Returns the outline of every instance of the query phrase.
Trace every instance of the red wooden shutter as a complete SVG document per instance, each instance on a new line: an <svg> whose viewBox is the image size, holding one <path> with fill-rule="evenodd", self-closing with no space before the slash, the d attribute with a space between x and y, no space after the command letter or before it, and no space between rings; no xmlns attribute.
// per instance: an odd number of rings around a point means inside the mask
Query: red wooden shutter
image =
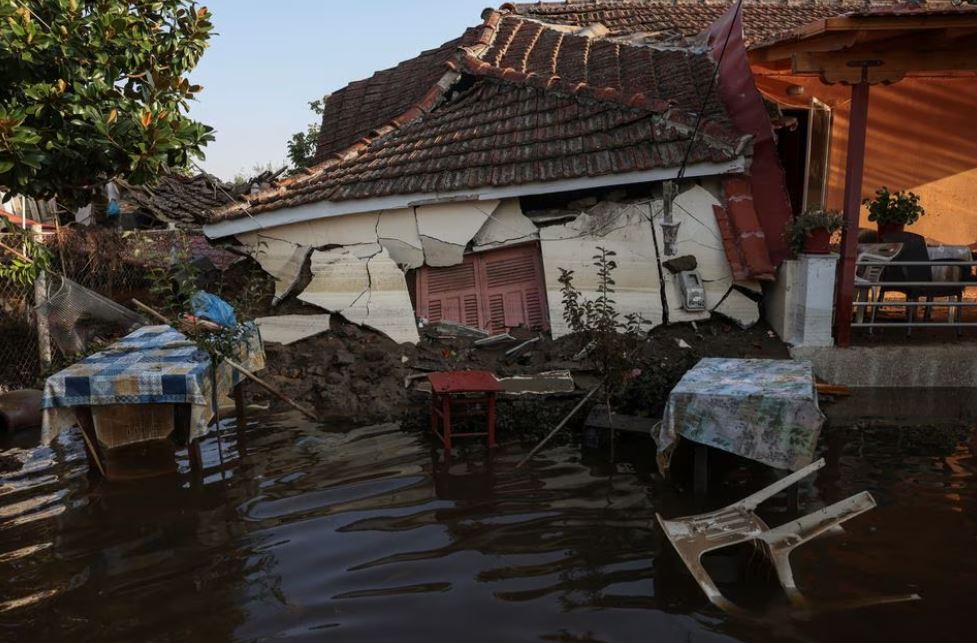
<svg viewBox="0 0 977 643"><path fill-rule="evenodd" d="M461 265L440 268L422 267L418 272L418 314L433 323L440 321L452 321L498 333L521 326L536 330L548 330L549 324L540 252L537 244L527 244L514 247L468 255Z"/></svg>
<svg viewBox="0 0 977 643"><path fill-rule="evenodd" d="M488 303L488 316L491 332L498 333L520 326L536 330L548 329L548 314L543 304L544 288L541 262L537 245L532 244L482 253L480 259L484 298Z"/></svg>
<svg viewBox="0 0 977 643"><path fill-rule="evenodd" d="M473 257L468 256L463 263L456 266L437 268L424 267L419 272L419 302L420 314L433 323L440 321L451 321L479 328L483 327L479 311L476 263Z"/></svg>

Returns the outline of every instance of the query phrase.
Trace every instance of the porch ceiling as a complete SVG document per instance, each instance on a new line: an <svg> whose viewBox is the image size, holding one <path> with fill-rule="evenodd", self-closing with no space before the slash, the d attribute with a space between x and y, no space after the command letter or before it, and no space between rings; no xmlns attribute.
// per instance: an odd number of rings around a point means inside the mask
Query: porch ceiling
<svg viewBox="0 0 977 643"><path fill-rule="evenodd" d="M750 52L751 64L756 75L782 75L815 76L827 83L893 83L908 75L925 76L977 71L977 7L963 7L936 11L897 11L850 14L816 21L753 48Z"/></svg>

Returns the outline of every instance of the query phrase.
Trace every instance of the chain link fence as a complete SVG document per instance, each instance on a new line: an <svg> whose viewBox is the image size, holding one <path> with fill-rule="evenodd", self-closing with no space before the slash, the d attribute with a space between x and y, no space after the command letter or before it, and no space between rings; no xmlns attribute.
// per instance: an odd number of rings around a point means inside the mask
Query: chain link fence
<svg viewBox="0 0 977 643"><path fill-rule="evenodd" d="M0 279L0 392L29 385L34 382L40 373L40 362L36 324L33 308L34 304L34 285L23 285L7 280Z"/></svg>
<svg viewBox="0 0 977 643"><path fill-rule="evenodd" d="M42 236L52 255L52 267L48 281L52 287L57 287L59 274L114 301L125 303L135 297L148 303L154 301L150 290L152 270L178 262L191 255L203 256L215 252L199 236L178 230L129 232L103 229L97 230L46 232ZM47 372L63 368L74 359L59 352L56 346L51 346L52 365L46 370L41 361L35 305L35 288L33 284L24 285L0 277L0 391L38 386ZM0 240L15 249L20 241L19 234L0 234ZM0 253L0 262L9 262L12 257L8 252Z"/></svg>

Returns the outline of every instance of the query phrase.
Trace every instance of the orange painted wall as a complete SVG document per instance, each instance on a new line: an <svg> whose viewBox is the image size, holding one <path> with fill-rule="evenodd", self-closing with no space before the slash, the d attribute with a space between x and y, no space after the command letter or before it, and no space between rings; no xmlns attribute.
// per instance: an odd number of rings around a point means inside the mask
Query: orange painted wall
<svg viewBox="0 0 977 643"><path fill-rule="evenodd" d="M968 245L977 241L977 75L954 78L908 78L890 86L876 85L871 87L863 197L870 197L879 186L885 185L891 189L908 189L920 194L928 214L910 229L916 232L948 243ZM851 88L840 85L825 85L815 78L757 77L757 84L767 96L783 104L807 105L812 96L831 106L834 114L828 200L829 207L841 210L843 203L844 179ZM788 97L784 91L789 84L806 87L802 97ZM867 220L863 209L861 226L875 228Z"/></svg>

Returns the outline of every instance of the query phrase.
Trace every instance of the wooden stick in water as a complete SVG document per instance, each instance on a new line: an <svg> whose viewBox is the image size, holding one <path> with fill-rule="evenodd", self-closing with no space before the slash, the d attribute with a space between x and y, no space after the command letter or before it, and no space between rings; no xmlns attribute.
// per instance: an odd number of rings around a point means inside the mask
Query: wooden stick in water
<svg viewBox="0 0 977 643"><path fill-rule="evenodd" d="M258 377L254 373L224 355L221 356L228 365L269 392L305 415L312 420L318 422L319 418L314 412L298 403L276 389L271 385ZM133 298L132 303L158 320L175 327L172 321L150 307Z"/></svg>
<svg viewBox="0 0 977 643"><path fill-rule="evenodd" d="M550 433L534 447L532 451L521 461L517 464L516 468L520 468L527 462L555 436L569 421L596 393L602 387L603 381L590 391Z"/></svg>

